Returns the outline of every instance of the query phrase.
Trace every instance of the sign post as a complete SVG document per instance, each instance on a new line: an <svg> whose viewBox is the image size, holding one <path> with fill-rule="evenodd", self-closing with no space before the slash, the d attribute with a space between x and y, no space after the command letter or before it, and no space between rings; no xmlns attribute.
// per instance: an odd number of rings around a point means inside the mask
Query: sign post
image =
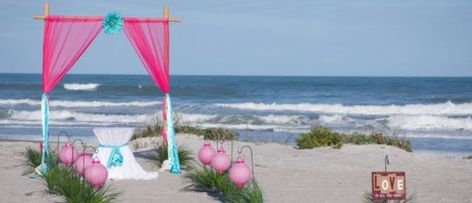
<svg viewBox="0 0 472 203"><path fill-rule="evenodd" d="M406 200L406 176L405 172L401 171L392 172L388 172L386 167L389 162L387 155L385 158L385 172L372 172L372 197L374 201L383 200Z"/></svg>

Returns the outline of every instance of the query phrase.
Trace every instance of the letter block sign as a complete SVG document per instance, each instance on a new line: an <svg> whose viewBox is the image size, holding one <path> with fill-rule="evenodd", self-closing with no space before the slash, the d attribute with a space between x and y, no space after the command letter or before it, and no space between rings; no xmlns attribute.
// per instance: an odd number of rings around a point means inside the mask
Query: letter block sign
<svg viewBox="0 0 472 203"><path fill-rule="evenodd" d="M405 172L372 172L372 194L373 200L406 200L406 177Z"/></svg>

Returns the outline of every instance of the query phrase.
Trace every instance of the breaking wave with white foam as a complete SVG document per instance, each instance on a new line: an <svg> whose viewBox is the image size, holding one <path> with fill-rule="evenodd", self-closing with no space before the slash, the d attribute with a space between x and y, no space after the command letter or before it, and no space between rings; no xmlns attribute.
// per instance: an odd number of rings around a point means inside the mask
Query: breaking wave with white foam
<svg viewBox="0 0 472 203"><path fill-rule="evenodd" d="M88 83L84 84L76 83L66 83L63 85L64 89L76 91L95 91L100 85L101 84L93 83Z"/></svg>
<svg viewBox="0 0 472 203"><path fill-rule="evenodd" d="M156 115L148 114L143 114L133 115L125 114L121 115L117 114L100 114L86 113L70 111L62 110L57 111L50 111L49 118L51 120L58 120L87 122L91 124L98 122L99 123L144 123L149 121L153 119ZM10 118L14 120L31 121L40 121L42 117L42 113L39 109L38 111L12 111Z"/></svg>
<svg viewBox="0 0 472 203"><path fill-rule="evenodd" d="M319 117L319 121L325 124L341 123L344 122L345 119L344 116L337 114L335 115L320 115Z"/></svg>
<svg viewBox="0 0 472 203"><path fill-rule="evenodd" d="M392 128L407 130L456 130L454 131L461 130L472 130L472 121L471 117L459 118L453 118L442 116L420 115L410 116L398 115L388 117L388 126Z"/></svg>
<svg viewBox="0 0 472 203"><path fill-rule="evenodd" d="M0 105L30 105L34 106L36 105L40 105L40 100L24 99L0 99Z"/></svg>
<svg viewBox="0 0 472 203"><path fill-rule="evenodd" d="M313 104L309 103L291 104L280 104L274 103L270 104L260 103L245 103L223 104L222 103L216 104L216 106L243 110L264 111L276 111L309 112L329 114L340 114L363 115L454 115L458 116L463 115L472 115L472 103L467 103L457 104L450 102L435 104L418 104L396 105L353 105L331 104Z"/></svg>
<svg viewBox="0 0 472 203"><path fill-rule="evenodd" d="M83 108L87 107L91 108L106 107L125 107L129 106L144 107L148 107L155 106L161 104L161 101L153 102L132 101L128 102L116 102L94 101L78 101L56 100L49 100L49 106L53 107L76 108ZM0 99L0 105L23 105L38 106L42 103L40 100L24 99Z"/></svg>

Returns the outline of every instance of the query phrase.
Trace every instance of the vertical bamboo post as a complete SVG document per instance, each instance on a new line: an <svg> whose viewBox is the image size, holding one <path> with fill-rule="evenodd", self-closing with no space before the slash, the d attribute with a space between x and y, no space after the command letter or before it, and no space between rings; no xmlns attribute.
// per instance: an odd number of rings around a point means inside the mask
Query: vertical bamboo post
<svg viewBox="0 0 472 203"><path fill-rule="evenodd" d="M164 18L167 19L169 18L169 8L166 6L164 6L163 11Z"/></svg>
<svg viewBox="0 0 472 203"><path fill-rule="evenodd" d="M49 14L49 5L47 1L44 6L44 15L46 18Z"/></svg>

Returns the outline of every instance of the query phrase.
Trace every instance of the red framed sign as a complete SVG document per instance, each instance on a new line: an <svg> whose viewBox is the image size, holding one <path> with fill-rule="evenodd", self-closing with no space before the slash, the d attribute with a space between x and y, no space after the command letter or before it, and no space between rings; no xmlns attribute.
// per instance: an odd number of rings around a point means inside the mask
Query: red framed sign
<svg viewBox="0 0 472 203"><path fill-rule="evenodd" d="M406 177L405 172L372 172L372 194L373 200L406 200Z"/></svg>

